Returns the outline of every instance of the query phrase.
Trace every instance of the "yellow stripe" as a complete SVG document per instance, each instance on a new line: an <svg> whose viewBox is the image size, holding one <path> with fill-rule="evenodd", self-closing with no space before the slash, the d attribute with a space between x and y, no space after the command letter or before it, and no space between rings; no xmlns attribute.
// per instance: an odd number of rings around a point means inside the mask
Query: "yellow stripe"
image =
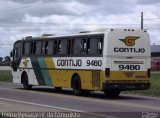
<svg viewBox="0 0 160 118"><path fill-rule="evenodd" d="M55 72L54 74L52 69L55 68L54 61L53 63L53 58L49 57L47 57L46 59L45 57L45 62L47 66L47 68L49 68L48 72L49 72L52 82L53 86L54 84L54 80Z"/></svg>
<svg viewBox="0 0 160 118"><path fill-rule="evenodd" d="M48 68L55 68L54 61L53 63L53 58L49 57L47 58L45 58L45 62L46 62Z"/></svg>

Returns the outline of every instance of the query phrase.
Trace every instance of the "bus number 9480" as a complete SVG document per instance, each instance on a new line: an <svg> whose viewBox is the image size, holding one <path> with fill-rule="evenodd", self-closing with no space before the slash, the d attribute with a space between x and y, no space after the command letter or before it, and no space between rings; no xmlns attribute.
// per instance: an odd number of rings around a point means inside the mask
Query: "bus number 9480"
<svg viewBox="0 0 160 118"><path fill-rule="evenodd" d="M87 60L86 63L87 66L102 66L102 61L100 60Z"/></svg>
<svg viewBox="0 0 160 118"><path fill-rule="evenodd" d="M119 65L119 70L140 70L140 65Z"/></svg>

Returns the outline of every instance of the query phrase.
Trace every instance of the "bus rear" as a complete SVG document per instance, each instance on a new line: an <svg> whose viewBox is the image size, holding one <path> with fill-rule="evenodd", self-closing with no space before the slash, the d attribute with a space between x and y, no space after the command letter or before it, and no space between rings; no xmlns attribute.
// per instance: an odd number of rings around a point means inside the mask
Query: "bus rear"
<svg viewBox="0 0 160 118"><path fill-rule="evenodd" d="M131 90L144 90L149 88L150 84L149 80L150 76L150 42L148 33L146 31L142 30L124 29L125 30L119 29L111 29L105 36L104 54L105 60L105 77L103 87L104 92L112 91L116 91L118 94L120 91Z"/></svg>

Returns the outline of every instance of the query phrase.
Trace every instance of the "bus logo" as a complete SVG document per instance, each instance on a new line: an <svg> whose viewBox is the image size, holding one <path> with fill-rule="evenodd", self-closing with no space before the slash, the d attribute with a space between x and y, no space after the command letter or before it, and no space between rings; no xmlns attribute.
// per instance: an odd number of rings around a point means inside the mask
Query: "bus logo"
<svg viewBox="0 0 160 118"><path fill-rule="evenodd" d="M133 36L128 36L126 37L124 38L126 39L118 39L123 42L124 42L126 46L134 46L135 44L135 40L141 37Z"/></svg>
<svg viewBox="0 0 160 118"><path fill-rule="evenodd" d="M29 60L25 60L23 63L25 68L26 66L27 68Z"/></svg>

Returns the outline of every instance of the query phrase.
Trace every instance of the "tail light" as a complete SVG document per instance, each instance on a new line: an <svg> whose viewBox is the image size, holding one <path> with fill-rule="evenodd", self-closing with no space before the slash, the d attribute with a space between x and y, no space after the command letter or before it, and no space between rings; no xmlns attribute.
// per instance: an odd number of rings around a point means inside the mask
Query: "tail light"
<svg viewBox="0 0 160 118"><path fill-rule="evenodd" d="M106 68L105 70L105 74L106 78L109 78L110 76L110 68Z"/></svg>
<svg viewBox="0 0 160 118"><path fill-rule="evenodd" d="M148 68L147 73L148 78L150 78L150 68L149 70Z"/></svg>

